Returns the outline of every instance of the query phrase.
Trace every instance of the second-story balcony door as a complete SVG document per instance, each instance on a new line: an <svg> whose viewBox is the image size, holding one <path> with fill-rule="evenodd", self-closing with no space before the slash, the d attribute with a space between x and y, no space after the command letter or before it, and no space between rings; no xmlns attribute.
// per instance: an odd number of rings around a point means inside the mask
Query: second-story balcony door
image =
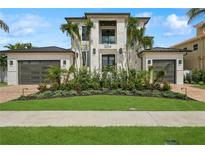
<svg viewBox="0 0 205 154"><path fill-rule="evenodd" d="M116 39L115 34L115 29L102 29L102 38L101 43L104 44L115 44L116 42L116 41L115 37Z"/></svg>

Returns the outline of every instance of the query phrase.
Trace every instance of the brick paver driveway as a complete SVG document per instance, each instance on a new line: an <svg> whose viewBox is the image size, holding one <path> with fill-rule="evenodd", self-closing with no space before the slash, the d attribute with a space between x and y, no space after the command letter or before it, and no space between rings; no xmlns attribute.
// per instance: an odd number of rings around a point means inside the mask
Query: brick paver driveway
<svg viewBox="0 0 205 154"><path fill-rule="evenodd" d="M187 95L191 98L195 99L196 100L205 102L205 90L193 87L192 86L188 84L183 84L185 85L172 85L172 91L181 93L185 93L185 90L187 90Z"/></svg>
<svg viewBox="0 0 205 154"><path fill-rule="evenodd" d="M16 86L12 86L0 87L0 103L3 103L17 98L21 96L23 92L22 92L24 88L28 88L26 89L25 90L25 95L31 94L36 92L38 91L37 89L37 85L18 85Z"/></svg>

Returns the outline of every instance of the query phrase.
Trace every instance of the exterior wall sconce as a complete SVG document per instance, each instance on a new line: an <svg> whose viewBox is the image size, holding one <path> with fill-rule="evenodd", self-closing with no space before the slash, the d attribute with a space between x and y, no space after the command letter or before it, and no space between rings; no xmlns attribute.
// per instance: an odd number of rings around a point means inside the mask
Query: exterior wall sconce
<svg viewBox="0 0 205 154"><path fill-rule="evenodd" d="M94 47L93 49L93 53L95 56L96 52L96 49Z"/></svg>
<svg viewBox="0 0 205 154"><path fill-rule="evenodd" d="M123 51L121 47L119 50L119 54L122 54Z"/></svg>

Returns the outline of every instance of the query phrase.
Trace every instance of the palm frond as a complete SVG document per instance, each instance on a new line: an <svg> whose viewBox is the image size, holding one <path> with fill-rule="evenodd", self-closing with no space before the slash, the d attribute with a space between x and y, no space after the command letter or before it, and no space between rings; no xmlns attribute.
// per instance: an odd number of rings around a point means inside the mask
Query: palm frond
<svg viewBox="0 0 205 154"><path fill-rule="evenodd" d="M0 19L0 28L4 30L5 32L9 32L9 28L7 24L5 23L4 22L4 21Z"/></svg>
<svg viewBox="0 0 205 154"><path fill-rule="evenodd" d="M190 9L187 13L188 18L189 17L188 23L190 23L195 19L200 16L200 15L205 14L205 8L194 8Z"/></svg>

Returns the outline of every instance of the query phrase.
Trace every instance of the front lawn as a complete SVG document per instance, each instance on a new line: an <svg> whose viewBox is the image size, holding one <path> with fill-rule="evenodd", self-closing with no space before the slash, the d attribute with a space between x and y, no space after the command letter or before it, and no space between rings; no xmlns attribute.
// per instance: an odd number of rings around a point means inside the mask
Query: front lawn
<svg viewBox="0 0 205 154"><path fill-rule="evenodd" d="M205 84L196 84L192 85L192 87L203 89L205 90Z"/></svg>
<svg viewBox="0 0 205 154"><path fill-rule="evenodd" d="M21 100L15 101L11 101L6 103L0 104L0 110L105 110L126 111L130 109L128 108L134 108L139 111L178 111L183 110L187 111L200 110L202 111L205 110L205 103L200 102L196 101L172 99L165 98L149 97L126 96L104 95L96 95L94 96L80 96L64 98L47 99L37 100L27 100L25 101Z"/></svg>
<svg viewBox="0 0 205 154"><path fill-rule="evenodd" d="M19 145L26 144L47 144L45 145L52 144L79 144L83 145L94 144L101 144L105 145L106 144L110 145L117 144L122 144L126 145L133 144L165 144L167 140L175 140L179 144L198 144L202 145L205 144L205 127L178 127L180 128L172 127L103 127L44 127L0 127L0 134L1 138L0 140L0 144L8 144L12 145L19 144Z"/></svg>

